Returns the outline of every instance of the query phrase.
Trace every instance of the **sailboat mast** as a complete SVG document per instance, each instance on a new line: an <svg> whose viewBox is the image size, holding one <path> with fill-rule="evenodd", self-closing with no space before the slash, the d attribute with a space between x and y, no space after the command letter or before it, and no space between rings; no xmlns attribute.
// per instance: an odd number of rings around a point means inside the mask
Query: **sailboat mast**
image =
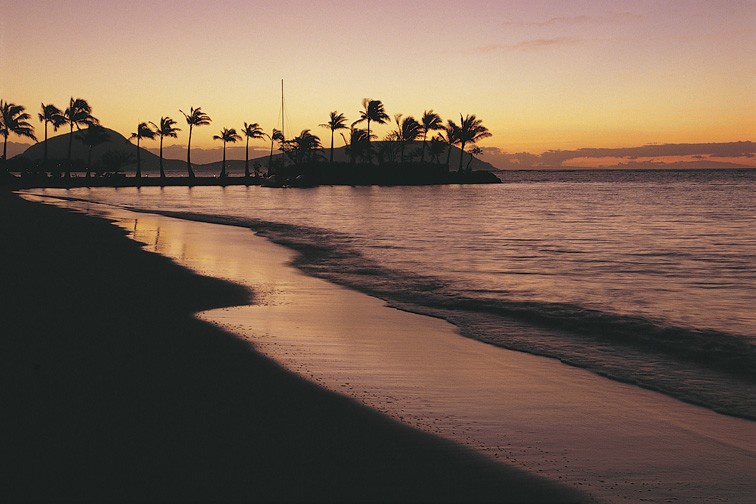
<svg viewBox="0 0 756 504"><path fill-rule="evenodd" d="M285 140L285 120L284 99L284 81L282 78L281 83L281 107L282 129L282 136Z"/></svg>

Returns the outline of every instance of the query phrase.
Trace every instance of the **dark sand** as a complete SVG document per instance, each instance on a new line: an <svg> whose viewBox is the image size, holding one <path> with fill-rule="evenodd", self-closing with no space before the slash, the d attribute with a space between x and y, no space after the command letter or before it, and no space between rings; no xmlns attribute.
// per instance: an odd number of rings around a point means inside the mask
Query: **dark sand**
<svg viewBox="0 0 756 504"><path fill-rule="evenodd" d="M163 500L428 501L564 502L591 500L565 488L516 469L494 463L459 446L406 427L342 397L305 382L254 351L247 343L191 316L195 311L247 302L250 293L234 285L196 275L158 255L145 252L119 229L106 221L23 200L0 191L0 297L3 309L0 341L0 500Z"/></svg>

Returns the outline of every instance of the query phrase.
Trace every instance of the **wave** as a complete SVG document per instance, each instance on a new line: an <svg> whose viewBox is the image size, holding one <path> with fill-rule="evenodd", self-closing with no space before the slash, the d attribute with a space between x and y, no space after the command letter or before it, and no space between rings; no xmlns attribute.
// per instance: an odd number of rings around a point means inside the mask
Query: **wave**
<svg viewBox="0 0 756 504"><path fill-rule="evenodd" d="M462 290L441 279L388 268L364 256L354 247L350 236L335 231L245 217L208 215L201 213L140 208L126 205L114 205L131 211L153 213L176 218L245 227L270 240L299 252L292 264L306 273L379 297L394 307L446 319L458 327L462 335L507 348L557 358L568 364L585 368L607 377L658 391L726 414L756 420L756 401L752 393L756 377L756 345L746 336L705 328L681 327L639 316L606 312L573 304L488 297L486 290Z"/></svg>

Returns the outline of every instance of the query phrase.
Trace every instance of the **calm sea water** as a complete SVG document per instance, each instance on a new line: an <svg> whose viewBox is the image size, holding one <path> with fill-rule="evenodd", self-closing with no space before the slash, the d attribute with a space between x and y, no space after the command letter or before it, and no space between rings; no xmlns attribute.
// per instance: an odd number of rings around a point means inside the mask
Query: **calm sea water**
<svg viewBox="0 0 756 504"><path fill-rule="evenodd" d="M402 308L443 317L458 325L463 335L505 347L556 357L612 378L644 386L730 414L756 418L756 309L756 199L756 170L643 172L519 172L505 175L505 184L492 186L374 187L323 187L305 190L229 187L47 190L45 194L72 197L245 226L303 253L297 265L308 272L379 296Z"/></svg>

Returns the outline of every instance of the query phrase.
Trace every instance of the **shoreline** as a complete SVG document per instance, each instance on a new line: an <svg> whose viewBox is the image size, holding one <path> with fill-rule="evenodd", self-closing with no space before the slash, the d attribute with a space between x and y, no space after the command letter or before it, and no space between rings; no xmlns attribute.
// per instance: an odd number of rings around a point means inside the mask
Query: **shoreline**
<svg viewBox="0 0 756 504"><path fill-rule="evenodd" d="M651 496L660 499L717 495L731 502L743 502L750 486L742 473L754 448L747 438L749 422L726 417L637 387L617 383L549 359L501 349L459 336L455 328L440 320L388 308L378 299L305 275L291 266L296 253L252 234L246 227L212 224L117 210L110 216L124 223L134 221L136 239L204 273L244 282L263 295L257 305L204 312L201 318L219 323L232 332L243 335L264 353L300 375L396 418L536 473L591 488L593 495L614 502ZM344 322L341 317L329 317L329 306L340 306L343 311L368 322ZM704 468L714 462L737 473L712 477ZM174 255L187 247L213 265ZM591 438L589 445L599 442L600 450L591 452L585 444ZM214 250L212 243L223 243L222 250ZM249 270L245 263L259 265ZM400 383L390 379L401 375ZM473 400L484 396L483 404Z"/></svg>
<svg viewBox="0 0 756 504"><path fill-rule="evenodd" d="M177 211L114 205L113 207L143 214L155 214L178 219L241 227L250 230L283 247L298 252L292 262L298 270L341 286L383 300L391 306L409 312L442 319L456 326L463 336L509 350L558 359L562 363L623 383L636 386L728 416L754 421L753 402L749 399L739 401L710 389L704 390L701 385L685 386L691 370L691 362L683 360L678 362L673 357L648 361L645 347L636 342L636 346L622 345L622 356L637 366L624 369L602 367L602 361L593 362L590 356L566 353L529 342L527 338L534 329L545 332L551 330L557 337L560 326L557 321L530 317L518 318L514 312L512 322L504 319L500 323L515 324L506 341L486 337L485 324L492 324L491 320L470 317L463 309L459 314L433 297L426 299L406 296L375 280L376 274L362 274L359 267L346 261L341 265L326 259L330 251L336 251L339 247L325 241L323 250L311 238L306 240L282 230L293 225L223 215L213 216L187 210ZM719 384L729 390L738 391L745 390L747 377L732 370L734 361L730 361L724 368L715 362L694 370L696 380L717 379ZM668 373L675 369L678 375L671 375L664 381L647 380L642 370L664 367ZM613 350L604 339L584 337L579 343L590 345L593 350L605 353ZM37 196L45 196L66 201L97 204L95 199L55 194L36 193ZM656 329L678 331L683 329L667 325ZM521 322L528 330L521 336L517 328ZM381 266L369 264L365 269L372 271ZM392 270L383 270L385 277L393 274ZM572 334L565 332L562 337L569 338ZM588 325L588 333L596 328ZM656 327L641 328L647 331ZM356 269L355 275L347 274ZM422 286L414 290L424 291ZM655 338L651 337L646 340L652 342ZM634 374L635 369L642 371Z"/></svg>
<svg viewBox="0 0 756 504"><path fill-rule="evenodd" d="M254 351L247 342L191 316L198 311L249 302L248 290L220 280L198 276L160 255L148 253L106 220L22 200L18 196L0 193L0 207L7 217L0 225L11 246L1 252L7 314L2 357L4 383L13 384L0 392L4 408L2 494L4 499L71 499L162 500L166 499L440 501L480 500L484 501L557 502L591 501L583 494L517 469L489 461L467 449L400 424L347 399L305 381Z"/></svg>

